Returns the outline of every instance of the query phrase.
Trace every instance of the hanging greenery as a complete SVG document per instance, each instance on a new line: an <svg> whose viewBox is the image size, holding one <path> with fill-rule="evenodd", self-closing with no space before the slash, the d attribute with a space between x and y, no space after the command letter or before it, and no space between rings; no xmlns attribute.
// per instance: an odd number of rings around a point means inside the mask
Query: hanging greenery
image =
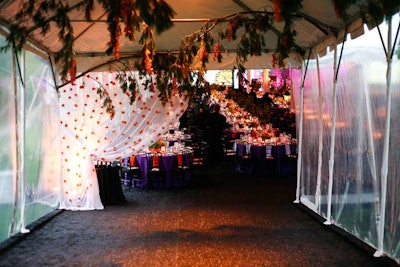
<svg viewBox="0 0 400 267"><path fill-rule="evenodd" d="M95 0L83 0L72 6L69 6L68 1L46 0L29 0L24 3L20 11L16 14L14 23L10 27L10 33L7 38L8 44L14 44L17 49L21 49L26 40L38 28L43 36L50 30L51 23L55 23L55 25L58 29L58 36L62 44L62 48L57 52L56 61L61 63L61 69L60 73L63 79L66 79L69 72L73 72L74 64L74 49L73 51L74 37L73 28L69 16L69 12L73 10L84 10L86 21L92 21L91 14L94 8ZM154 28L157 33L163 32L173 26L172 17L174 16L174 12L170 6L163 0L121 0L117 1L113 0L96 0L104 9L107 15L108 30L110 35L109 47L106 52L110 54L114 53L116 59L119 59L119 52L120 44L119 39L122 33L131 40L135 42L135 32L141 33L141 37L139 43L150 50L154 50L151 40L153 39L152 32ZM70 80L74 80L74 75L70 75ZM125 25L122 32L121 24Z"/></svg>
<svg viewBox="0 0 400 267"><path fill-rule="evenodd" d="M166 104L173 93L184 94L189 97L196 94L196 87L203 87L204 81L203 74L210 59L220 62L223 60L222 53L227 51L222 43L236 41L236 66L244 79L245 63L250 56L258 56L267 52L273 52L272 66L285 68L284 61L292 51L304 55L304 50L296 44L296 33L293 29L293 23L299 16L299 12L302 7L302 0L270 0L273 4L273 10L256 11L235 13L221 18L210 19L196 31L183 38L178 54L158 53L155 48L154 35L165 31L173 26L172 18L176 14L164 0L82 0L71 6L68 1L56 0L26 0L10 26L10 33L7 37L9 46L2 50L13 46L20 50L31 34L38 31L44 36L49 32L50 27L58 27L58 36L62 46L56 54L56 62L61 65L60 74L64 81L74 83L78 63L74 57L74 34L70 19L70 12L74 10L82 10L87 21L92 21L91 15L96 5L100 5L105 11L104 15L107 19L109 38L107 53L114 55L113 70L118 72L117 78L123 92L129 96L131 102L136 101L138 84L145 84L148 90L158 90L158 97ZM359 7L366 22L380 22L384 16L392 16L399 7L399 1L385 0L381 1L367 1L368 5ZM143 47L135 64L129 64L120 55L120 39L122 34ZM347 11L360 1L354 0L332 0L337 15L347 21L351 19ZM100 86L98 92L108 110L112 115L113 107L105 89ZM267 51L265 36L270 32L276 35L277 41L275 49ZM132 70L139 70L141 80L132 75ZM281 24L278 30L276 22ZM400 58L400 51L396 52ZM138 41L134 38L139 35Z"/></svg>
<svg viewBox="0 0 400 267"><path fill-rule="evenodd" d="M222 40L231 41L237 41L236 54L236 65L239 71L239 75L245 80L245 69L244 65L249 56L259 56L266 52L272 52L266 50L266 46L265 33L270 32L276 35L278 41L275 49L272 63L274 67L285 67L284 62L291 52L297 52L304 57L305 51L295 43L295 39L296 33L293 29L293 22L296 18L296 12L302 8L301 0L273 0L274 4L274 12L265 11L240 12L221 18L211 19L196 31L186 37L182 42L181 51L197 51L195 61L196 62L195 69L201 72L206 71L206 64L209 60L209 54L213 54L213 60L222 61L222 56L221 52L226 51L221 43ZM273 24L275 21L284 23L283 31L278 30ZM221 29L212 35L217 25L227 25L225 29Z"/></svg>
<svg viewBox="0 0 400 267"><path fill-rule="evenodd" d="M74 34L68 13L73 10L84 10L86 21L91 21L91 15L96 3L100 4L105 11L110 39L108 45L107 54L114 54L115 60L114 69L118 72L117 79L120 83L122 91L128 95L131 103L136 100L138 85L145 83L147 90L158 90L162 103L166 104L172 93L177 92L190 97L197 94L196 88L203 88L205 83L203 76L211 53L215 61L222 62L222 54L225 50L221 43L224 39L228 41L238 40L237 49L237 64L242 76L245 71L244 64L249 56L257 56L263 54L265 45L264 34L270 30L277 35L276 57L278 60L273 64L282 67L285 59L293 48L298 52L304 53L294 42L295 32L291 30L294 15L301 7L301 0L274 0L275 12L243 12L231 15L224 18L211 19L197 31L189 35L182 41L179 54L175 55L163 54L158 54L155 50L153 31L160 33L173 26L172 19L174 12L167 3L162 0L119 0L83 0L70 7L67 1L45 0L30 0L25 2L15 18L15 23L10 26L10 34L7 38L8 44L14 44L19 51L31 33L39 29L42 35L46 35L52 22L58 28L59 36L62 46L56 57L56 62L61 64L60 76L65 80L73 83L76 78L77 62L73 54ZM140 33L140 38L136 41L143 46L142 57L136 61L134 65L130 65L120 58L120 38L122 34L135 42L136 33ZM112 103L105 88L99 85L97 92L108 112L114 114ZM284 22L284 30L282 33L272 25L273 19ZM223 24L228 25L226 30L222 29L213 36L212 30L215 26ZM139 70L142 79L138 80L132 72L133 69ZM238 35L239 29L244 29L243 34Z"/></svg>

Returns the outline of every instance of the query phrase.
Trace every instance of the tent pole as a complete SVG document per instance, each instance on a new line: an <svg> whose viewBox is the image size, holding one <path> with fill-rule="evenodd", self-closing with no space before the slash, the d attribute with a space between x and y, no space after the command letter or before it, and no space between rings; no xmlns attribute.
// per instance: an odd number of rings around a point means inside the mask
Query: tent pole
<svg viewBox="0 0 400 267"><path fill-rule="evenodd" d="M387 93L386 107L385 130L383 151L381 167L381 196L380 215L377 220L378 226L378 250L374 254L375 257L381 257L384 253L384 244L385 224L386 204L387 190L388 168L389 152L389 148L391 109L391 86L392 58L391 58L393 46L392 45L391 30L392 32L392 21L390 17L388 20L388 34L387 39L388 41L387 45L388 47L386 55L387 59L386 84L386 95Z"/></svg>
<svg viewBox="0 0 400 267"><path fill-rule="evenodd" d="M19 183L21 196L20 195L21 201L21 208L20 212L21 220L21 226L20 233L27 233L31 232L26 228L25 220L26 221L25 217L26 207L26 184L25 161L25 123L26 119L25 102L25 83L22 81L25 81L25 70L22 74L20 62L18 63L18 67L20 71L21 86L19 86L19 105L18 109L20 125L19 128L21 138L20 143L20 149L21 153L20 158L20 165L21 175ZM23 64L25 67L25 49L22 54L23 58Z"/></svg>
<svg viewBox="0 0 400 267"><path fill-rule="evenodd" d="M329 165L329 174L328 191L327 214L327 220L323 223L326 225L330 225L331 223L332 198L333 184L334 159L335 145L336 127L337 105L337 90L338 76L342 57L345 43L347 35L347 26L346 26L343 38L343 40L338 63L337 60L337 44L335 44L334 57L334 67L333 65L334 70L333 93L333 98L332 109L333 107L332 115L331 138L330 154Z"/></svg>
<svg viewBox="0 0 400 267"><path fill-rule="evenodd" d="M18 192L18 196L20 199L20 210L21 224L20 233L28 233L29 231L25 226L25 216L26 196L26 192L25 159L25 116L26 118L25 109L25 86L24 79L21 67L15 47L14 48L14 55L16 66L18 69L18 73L21 86L16 83L16 95L15 93L16 101L16 105L17 145L18 156L17 161L18 171L19 175L17 185L19 187ZM23 59L25 62L25 53L23 53Z"/></svg>
<svg viewBox="0 0 400 267"><path fill-rule="evenodd" d="M320 210L320 196L321 192L320 188L321 184L322 157L323 143L323 131L322 108L322 104L323 100L322 95L321 81L320 72L319 58L317 54L316 59L317 66L318 86L319 108L319 119L318 130L319 134L318 139L318 164L317 177L317 181L315 197L315 203L318 210Z"/></svg>
<svg viewBox="0 0 400 267"><path fill-rule="evenodd" d="M309 53L304 72L304 74L302 77L302 83L300 89L300 109L299 114L300 112L299 125L298 147L297 172L297 179L296 194L296 198L294 202L295 203L300 203L300 189L301 171L302 149L303 124L304 110L304 88L305 80L312 49L310 47Z"/></svg>
<svg viewBox="0 0 400 267"><path fill-rule="evenodd" d="M12 236L15 226L15 222L18 204L19 188L20 170L19 166L20 162L20 157L18 144L19 142L18 112L17 110L18 106L17 97L18 93L17 89L18 85L16 69L16 61L17 53L14 44L13 49L13 76L14 98L14 117L16 130L15 137L16 137L15 146L16 159L13 168L15 167L14 177L15 175L14 184L14 200L12 216L11 223L9 229L9 236Z"/></svg>
<svg viewBox="0 0 400 267"><path fill-rule="evenodd" d="M25 226L25 207L26 203L25 172L25 124L25 87L20 64L14 42L13 44L13 65L14 87L14 102L15 114L16 136L16 162L15 166L16 170L15 175L14 209L13 210L12 221L10 227L10 235L15 227L15 221L18 205L20 205L20 233L27 233L30 231ZM18 67L18 74L21 85L19 87L16 70Z"/></svg>
<svg viewBox="0 0 400 267"><path fill-rule="evenodd" d="M333 97L332 109L333 109L332 113L331 132L330 138L331 138L330 152L329 167L329 173L328 190L327 213L327 220L323 223L326 225L330 225L331 223L331 206L332 202L333 180L333 175L334 159L334 155L336 127L336 116L337 110L336 106L337 102L336 95L337 97L337 77L336 72L338 72L339 68L340 67L336 67L337 57L337 45L335 45L334 56L334 67L333 65L334 73L333 90L333 94L332 99Z"/></svg>

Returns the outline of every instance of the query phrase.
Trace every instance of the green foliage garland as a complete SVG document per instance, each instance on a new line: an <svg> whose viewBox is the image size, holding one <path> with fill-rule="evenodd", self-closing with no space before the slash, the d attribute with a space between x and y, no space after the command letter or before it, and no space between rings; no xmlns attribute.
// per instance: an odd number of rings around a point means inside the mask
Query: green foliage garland
<svg viewBox="0 0 400 267"><path fill-rule="evenodd" d="M144 84L148 90L158 89L159 96L163 103L167 103L174 91L189 97L196 94L196 88L202 88L204 84L203 74L212 54L215 61L222 62L222 52L227 51L220 42L237 40L236 55L236 64L241 76L245 71L244 64L250 56L257 56L267 52L274 52L274 67L284 67L283 60L288 57L290 52L295 51L304 55L304 51L296 44L296 33L293 29L293 22L299 15L299 11L302 7L302 0L271 0L275 6L273 11L257 11L236 13L220 18L212 18L196 31L186 37L181 43L179 54L164 54L155 52L154 33L162 33L173 26L172 18L176 14L164 0L82 0L71 7L67 1L57 0L26 0L10 26L10 33L7 37L8 46L0 49L5 50L12 46L19 50L34 31L39 31L43 36L50 31L50 25L58 27L58 36L62 44L61 50L57 52L56 60L61 66L60 75L66 81L70 73L69 81L73 82L75 78L76 65L73 48L74 40L74 34L69 15L72 10L84 10L86 21L92 21L91 15L94 9L95 3L101 4L107 17L108 29L110 37L106 53L115 55L115 62L111 63L118 73L117 77L123 93L129 95L131 103L135 100L139 84ZM377 25L383 19L394 15L399 9L399 1L384 0L380 1L368 1L364 6L358 6L366 23ZM133 66L128 64L119 56L119 37L123 34L132 41L136 41L143 47L142 54ZM355 0L332 0L337 15L347 22L351 20L346 10L359 3ZM277 36L278 42L274 51L266 51L265 33L272 32ZM113 107L105 89L100 86L98 92L109 112L113 114ZM139 70L142 80L138 80L130 73L135 69ZM282 32L275 27L273 21L283 22L284 26ZM135 40L136 32L141 34L139 40ZM400 58L400 45L396 53ZM221 27L226 24L226 28Z"/></svg>

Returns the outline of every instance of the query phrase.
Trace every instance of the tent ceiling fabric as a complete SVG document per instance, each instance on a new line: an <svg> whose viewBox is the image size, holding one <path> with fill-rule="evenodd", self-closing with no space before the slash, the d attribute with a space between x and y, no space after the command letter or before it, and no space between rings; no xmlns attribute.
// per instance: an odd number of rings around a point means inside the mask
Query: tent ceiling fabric
<svg viewBox="0 0 400 267"><path fill-rule="evenodd" d="M207 19L220 18L232 14L245 11L273 11L273 2L265 0L189 0L166 0L176 13L174 17L174 25L171 29L156 37L156 52L172 53L179 50L181 40L187 35L198 29ZM74 49L78 63L78 72L84 72L95 68L99 65L114 58L105 54L109 40L105 13L101 6L95 1L95 7L91 17L94 21L90 22L85 21L84 11L73 9L69 14L72 24L75 37ZM324 43L318 50L322 51L337 40L328 39L332 36L331 28L336 30L345 28L345 22L337 17L331 0L302 0L302 8L299 13L299 18L294 23L294 29L297 33L295 43L306 50L319 44ZM55 55L62 48L58 37L57 27L52 27L49 32L43 37L38 30L30 36L34 44L40 44L41 48ZM11 22L14 15L21 7L23 0L0 1L0 20L6 26ZM231 54L225 54L221 65L211 61L206 69L232 69L234 65L235 42L225 43L225 48L232 50ZM120 53L121 57L136 55L142 48L137 42L133 42L121 36L121 41ZM246 64L247 69L255 66L264 67L271 67L267 55L263 54L260 58L250 58ZM267 45L266 51L275 51L277 38L274 33L268 32L265 37ZM288 58L286 62L288 67L299 68L303 59L297 55ZM275 22L274 26L280 31L283 27L283 22L279 23ZM79 0L67 1L71 7L80 1ZM353 27L355 31L360 31L360 27ZM353 16L357 13L356 7ZM215 30L219 30L218 25Z"/></svg>

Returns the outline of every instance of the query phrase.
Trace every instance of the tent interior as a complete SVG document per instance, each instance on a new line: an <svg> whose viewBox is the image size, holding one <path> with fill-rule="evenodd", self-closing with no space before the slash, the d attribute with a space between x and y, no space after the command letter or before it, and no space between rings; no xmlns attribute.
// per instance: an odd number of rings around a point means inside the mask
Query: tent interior
<svg viewBox="0 0 400 267"><path fill-rule="evenodd" d="M182 42L194 37L195 54L188 69L201 73L208 70L292 68L292 91L298 138L297 193L293 199L327 220L325 224L334 224L376 249L376 256L386 255L400 262L400 209L398 169L400 136L397 124L400 101L399 25L399 4L391 1L370 1L376 4L388 5L393 9L384 21L365 21L364 8L368 1L353 1L346 7L346 16L337 16L338 8L332 0L274 1L257 0L207 1L167 1L174 12L171 27L155 35L150 51L162 55L180 55ZM17 18L16 13L32 1L16 0L1 0L0 5L0 47L8 47L0 53L0 143L0 242L16 234L29 232L28 225L56 209L83 210L104 209L100 198L95 166L96 162L118 161L149 146L168 130L170 125L177 122L188 106L188 100L184 94L173 91L163 98L159 97L156 77L139 74L133 66L139 62L147 68L149 62L144 60L146 47L139 43L144 28L138 29L135 41L122 34L111 55L108 14L101 3L110 1L54 1L64 4L65 10L40 13L48 17ZM254 19L260 14L270 18L259 42L258 50L251 46L238 58L243 45L238 38L219 38L219 32L226 30L237 18L240 13L243 19ZM297 10L290 17L290 37L294 38L289 51L281 47L286 27L285 18L277 19L276 14L285 4ZM196 65L199 52L206 43L202 38L205 32L222 48L217 52L222 60L211 59L213 48L208 47L208 60ZM65 52L56 17L68 16L73 41L72 50ZM121 79L128 77L137 83L135 101L131 101L131 92L121 91ZM17 49L9 37L16 32L17 26L24 29L21 49ZM87 19L82 3L94 2L90 20ZM72 75L66 61L75 63L76 78ZM246 37L246 29L239 27L236 36ZM44 33L42 27L47 20L51 22ZM135 1L155 3L164 1ZM40 3L47 1L36 1L36 9ZM282 52L288 52L287 56L281 57Z"/></svg>

